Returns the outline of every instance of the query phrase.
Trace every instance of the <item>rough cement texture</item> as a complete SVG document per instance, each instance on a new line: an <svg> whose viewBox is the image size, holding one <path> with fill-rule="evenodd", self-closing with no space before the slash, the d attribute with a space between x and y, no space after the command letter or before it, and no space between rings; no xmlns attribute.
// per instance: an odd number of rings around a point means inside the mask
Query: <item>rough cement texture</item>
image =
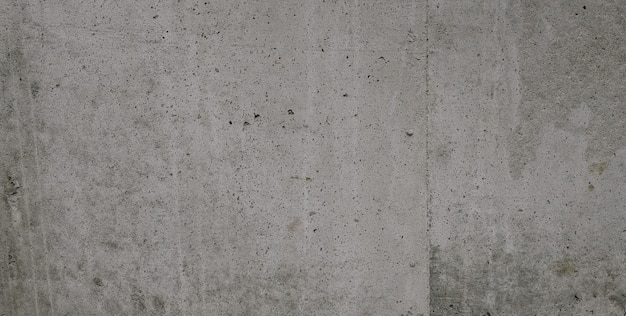
<svg viewBox="0 0 626 316"><path fill-rule="evenodd" d="M626 6L623 1L420 0L208 1L68 1L0 0L0 178L3 197L0 209L0 315L622 315L626 314Z"/></svg>
<svg viewBox="0 0 626 316"><path fill-rule="evenodd" d="M626 46L626 4L622 1L568 1L432 1L429 12L429 73L432 104L429 119L432 124L429 141L430 189L432 196L430 294L431 315L624 315L626 302Z"/></svg>
<svg viewBox="0 0 626 316"><path fill-rule="evenodd" d="M2 208L2 315L369 315L426 313L428 308L428 247L426 207L426 129L425 11L412 1L358 3L309 1L2 1L2 53L2 170L5 201Z"/></svg>

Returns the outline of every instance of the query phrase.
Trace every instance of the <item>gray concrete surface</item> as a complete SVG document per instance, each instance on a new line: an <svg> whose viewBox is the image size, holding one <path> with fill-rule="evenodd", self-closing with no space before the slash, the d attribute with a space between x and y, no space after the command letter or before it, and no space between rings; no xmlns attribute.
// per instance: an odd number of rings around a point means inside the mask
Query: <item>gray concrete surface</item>
<svg viewBox="0 0 626 316"><path fill-rule="evenodd" d="M626 311L626 88L626 3L619 1L408 1L317 1L64 1L4 0L0 2L0 174L3 192L0 220L0 315L624 315Z"/></svg>
<svg viewBox="0 0 626 316"><path fill-rule="evenodd" d="M429 56L430 88L432 92L430 151L432 208L430 291L431 315L624 315L626 300L626 27L626 3L622 1L460 1L436 3L430 10L429 30L432 52Z"/></svg>

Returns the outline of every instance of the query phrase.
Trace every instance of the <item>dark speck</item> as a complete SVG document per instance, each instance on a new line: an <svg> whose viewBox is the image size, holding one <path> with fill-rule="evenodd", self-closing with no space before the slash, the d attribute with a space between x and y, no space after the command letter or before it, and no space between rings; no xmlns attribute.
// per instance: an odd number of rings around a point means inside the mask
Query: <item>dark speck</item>
<svg viewBox="0 0 626 316"><path fill-rule="evenodd" d="M348 95L349 94L345 93L344 92L343 97L348 97Z"/></svg>
<svg viewBox="0 0 626 316"><path fill-rule="evenodd" d="M289 115L293 115L294 114L293 110L290 109L287 111Z"/></svg>
<svg viewBox="0 0 626 316"><path fill-rule="evenodd" d="M228 123L232 125L232 121L228 121L230 122Z"/></svg>
<svg viewBox="0 0 626 316"><path fill-rule="evenodd" d="M159 15L155 15L154 17L153 15L153 19L155 19L159 17Z"/></svg>
<svg viewBox="0 0 626 316"><path fill-rule="evenodd" d="M583 6L583 9L586 9L586 6Z"/></svg>
<svg viewBox="0 0 626 316"><path fill-rule="evenodd" d="M254 116L254 118L256 118L260 117L260 115L255 113Z"/></svg>
<svg viewBox="0 0 626 316"><path fill-rule="evenodd" d="M246 121L245 121L243 125L246 126L250 125L250 123Z"/></svg>

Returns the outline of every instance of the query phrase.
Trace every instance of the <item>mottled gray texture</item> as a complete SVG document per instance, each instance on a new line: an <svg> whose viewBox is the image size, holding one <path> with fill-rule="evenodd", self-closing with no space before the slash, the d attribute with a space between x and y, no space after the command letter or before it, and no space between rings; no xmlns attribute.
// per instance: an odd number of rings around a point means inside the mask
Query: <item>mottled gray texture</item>
<svg viewBox="0 0 626 316"><path fill-rule="evenodd" d="M0 3L2 104L1 175L5 199L0 217L2 261L0 315L367 315L428 313L428 262L426 162L426 128L425 11L415 1L372 2L310 1L13 1Z"/></svg>
<svg viewBox="0 0 626 316"><path fill-rule="evenodd" d="M626 293L626 124L626 41L625 4L618 1L433 1L429 13L431 48L429 62L432 96L432 144L430 190L433 196L432 215L430 294L431 315L624 315Z"/></svg>
<svg viewBox="0 0 626 316"><path fill-rule="evenodd" d="M619 1L424 0L278 1L64 1L6 0L0 3L0 183L3 193L0 211L0 315L624 315L626 309L626 5Z"/></svg>

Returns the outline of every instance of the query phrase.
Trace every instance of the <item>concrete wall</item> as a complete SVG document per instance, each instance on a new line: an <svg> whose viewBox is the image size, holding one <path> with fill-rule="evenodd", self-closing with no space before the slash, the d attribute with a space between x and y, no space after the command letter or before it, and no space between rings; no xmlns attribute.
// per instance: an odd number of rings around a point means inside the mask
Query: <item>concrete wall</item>
<svg viewBox="0 0 626 316"><path fill-rule="evenodd" d="M619 1L435 1L431 0L199 1L63 1L5 0L0 3L0 177L4 194L0 210L0 315L624 315L626 307L626 4Z"/></svg>
<svg viewBox="0 0 626 316"><path fill-rule="evenodd" d="M429 140L429 163L432 167L429 191L432 196L430 299L432 315L624 315L626 300L626 78L626 3L621 1L455 1L437 2L431 7L429 25L432 52L429 57L430 84L432 107L429 113L432 129Z"/></svg>

